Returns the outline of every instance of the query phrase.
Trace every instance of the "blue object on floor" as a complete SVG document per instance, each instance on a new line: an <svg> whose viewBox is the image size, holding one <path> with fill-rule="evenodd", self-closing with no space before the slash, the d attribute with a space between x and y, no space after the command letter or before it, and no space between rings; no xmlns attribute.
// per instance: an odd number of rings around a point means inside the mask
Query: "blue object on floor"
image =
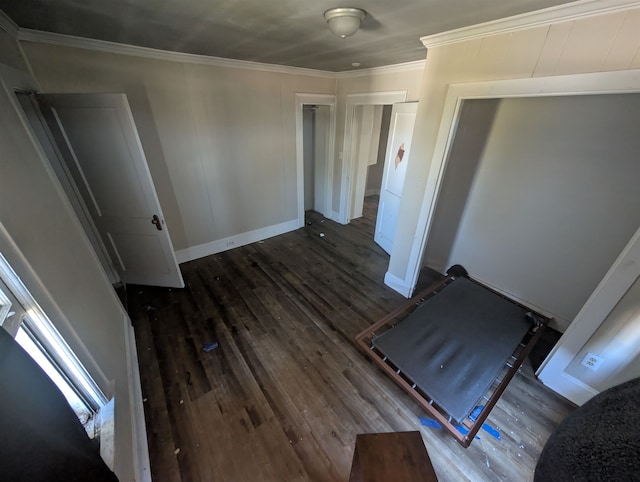
<svg viewBox="0 0 640 482"><path fill-rule="evenodd" d="M486 423L483 423L482 428L484 430L497 439L501 441L501 436L499 432L495 429ZM473 422L475 422L477 418L481 413L484 406L480 405L473 410L469 416L469 419Z"/></svg>
<svg viewBox="0 0 640 482"><path fill-rule="evenodd" d="M422 425L429 427L434 428L442 429L443 428L440 423L434 420L420 417L419 419ZM466 428L460 425L454 425L458 431L464 435L466 435L470 432ZM480 439L480 437L476 434L475 439Z"/></svg>
<svg viewBox="0 0 640 482"><path fill-rule="evenodd" d="M203 351L208 352L210 352L218 348L218 343L216 342L211 342L209 343L205 343L203 346Z"/></svg>

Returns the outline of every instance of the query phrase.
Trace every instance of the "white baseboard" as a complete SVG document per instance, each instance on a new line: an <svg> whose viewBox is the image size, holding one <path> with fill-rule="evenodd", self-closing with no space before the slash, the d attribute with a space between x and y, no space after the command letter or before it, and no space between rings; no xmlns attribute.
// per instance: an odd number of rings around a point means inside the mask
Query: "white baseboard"
<svg viewBox="0 0 640 482"><path fill-rule="evenodd" d="M384 283L395 291L408 298L412 297L411 296L414 288L406 284L405 280L401 279L387 271L384 278Z"/></svg>
<svg viewBox="0 0 640 482"><path fill-rule="evenodd" d="M259 241L295 230L299 228L299 221L296 219L290 221L243 233L207 243L179 250L175 252L176 257L179 264L197 259L222 252Z"/></svg>
<svg viewBox="0 0 640 482"><path fill-rule="evenodd" d="M329 219L338 223L340 223L340 219L339 221L340 216L339 212L335 211L332 211L330 214Z"/></svg>

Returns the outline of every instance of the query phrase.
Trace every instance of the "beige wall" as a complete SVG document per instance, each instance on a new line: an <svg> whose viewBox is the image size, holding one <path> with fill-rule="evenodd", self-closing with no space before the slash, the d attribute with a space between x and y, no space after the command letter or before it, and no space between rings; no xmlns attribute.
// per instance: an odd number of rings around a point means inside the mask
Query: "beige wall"
<svg viewBox="0 0 640 482"><path fill-rule="evenodd" d="M376 72L354 77L349 76L339 77L337 85L337 99L338 105L336 127L336 151L333 181L333 212L339 212L342 175L342 155L344 148L344 141L347 95L351 94L393 91L407 91L407 102L418 100L422 75L422 69L397 72L388 72L384 73Z"/></svg>
<svg viewBox="0 0 640 482"><path fill-rule="evenodd" d="M448 86L453 83L522 78L640 68L640 34L640 8L593 16L571 21L539 26L432 48L428 50L419 98L420 102L417 116L407 177L411 181L406 184L389 269L390 274L400 279L406 279L410 252L417 232L419 211L422 204L431 160L433 155Z"/></svg>
<svg viewBox="0 0 640 482"><path fill-rule="evenodd" d="M115 395L115 470L121 481L133 481L135 473L129 386L124 330L124 313L87 239L51 171L35 146L11 101L13 88L33 89L35 85L27 72L15 70L0 63L0 79L4 85L0 92L0 214L0 222L20 251L24 259L4 245L3 253L71 347L108 396ZM4 35L0 40L0 52L17 51L16 44ZM14 66L20 67L20 62L12 62Z"/></svg>
<svg viewBox="0 0 640 482"><path fill-rule="evenodd" d="M23 49L44 92L122 92L127 94L175 249L180 250L296 219L297 211L295 132L295 92L335 94L335 79L158 60L72 48L25 42Z"/></svg>

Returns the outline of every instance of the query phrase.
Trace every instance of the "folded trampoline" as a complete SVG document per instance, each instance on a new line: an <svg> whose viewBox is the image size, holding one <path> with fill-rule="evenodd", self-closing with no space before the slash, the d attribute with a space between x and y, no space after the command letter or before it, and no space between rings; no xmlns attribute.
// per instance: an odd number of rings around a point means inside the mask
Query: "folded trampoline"
<svg viewBox="0 0 640 482"><path fill-rule="evenodd" d="M469 445L550 320L470 279L462 267L449 269L450 276L440 283L425 290L357 336L355 342L465 448Z"/></svg>

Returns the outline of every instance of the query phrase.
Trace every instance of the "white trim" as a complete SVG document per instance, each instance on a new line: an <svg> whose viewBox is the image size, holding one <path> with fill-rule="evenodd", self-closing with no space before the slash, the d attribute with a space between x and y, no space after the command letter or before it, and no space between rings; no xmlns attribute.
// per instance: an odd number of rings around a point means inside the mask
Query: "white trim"
<svg viewBox="0 0 640 482"><path fill-rule="evenodd" d="M54 45L84 49L161 60L218 67L233 68L296 75L300 75L329 78L335 78L336 73L319 70L232 59L202 55L168 51L101 40L85 38L30 29L20 28L17 34L18 40L44 43Z"/></svg>
<svg viewBox="0 0 640 482"><path fill-rule="evenodd" d="M386 272L384 279L384 284L407 298L410 298L412 294L413 288L405 283L405 281L389 272Z"/></svg>
<svg viewBox="0 0 640 482"><path fill-rule="evenodd" d="M136 348L135 335L131 322L127 314L123 312L124 326L124 333L127 363L129 403L132 432L132 438L134 469L137 475L135 480L138 482L151 482L151 476L149 454L141 385L139 371L139 365Z"/></svg>
<svg viewBox="0 0 640 482"><path fill-rule="evenodd" d="M455 136L460 109L463 101L469 99L520 97L537 97L567 95L590 95L599 94L640 92L640 69L632 70L578 74L558 76L453 84L449 87L431 162L423 199L417 223L416 232L409 257L404 283L409 286L415 287L419 275L422 257L428 237L451 144Z"/></svg>
<svg viewBox="0 0 640 482"><path fill-rule="evenodd" d="M0 28L6 32L11 36L15 38L18 34L20 29L18 25L0 9Z"/></svg>
<svg viewBox="0 0 640 482"><path fill-rule="evenodd" d="M0 27L21 41L29 41L76 48L169 61L231 68L235 68L278 73L319 77L335 79L351 78L382 74L406 72L424 69L425 59L365 69L337 72L256 62L171 51L74 36L18 27L15 23L0 10Z"/></svg>
<svg viewBox="0 0 640 482"><path fill-rule="evenodd" d="M556 345L538 370L539 378L549 387L578 404L584 403L591 396L582 392L587 385L581 382L581 386L575 387L567 386L565 379L570 376L564 372L574 358L597 330L637 279L640 278L640 226L576 316L573 322Z"/></svg>
<svg viewBox="0 0 640 482"><path fill-rule="evenodd" d="M556 383L549 383L540 377L537 379L550 389L561 395L577 405L581 406L599 393L598 391L574 377L564 372L558 374L559 380L556 380ZM570 391L565 390L567 387L571 387Z"/></svg>
<svg viewBox="0 0 640 482"><path fill-rule="evenodd" d="M353 182L355 171L355 167L351 156L355 106L360 105L388 105L396 103L406 102L408 93L407 90L398 90L396 91L389 91L347 94L345 110L346 114L342 160L341 189L339 222L343 224L348 224L350 220L350 210L351 200L353 193Z"/></svg>
<svg viewBox="0 0 640 482"><path fill-rule="evenodd" d="M326 149L326 166L325 177L326 181L325 204L321 214L330 213L332 208L333 176L333 167L335 163L335 157L336 105L336 95L330 94L296 93L295 97L296 147L297 189L297 199L298 227L304 226L304 183L303 110L303 105L327 105L330 109L329 132Z"/></svg>
<svg viewBox="0 0 640 482"><path fill-rule="evenodd" d="M298 219L293 220L243 233L214 241L179 250L175 252L179 264L222 252L259 241L295 230L299 228Z"/></svg>
<svg viewBox="0 0 640 482"><path fill-rule="evenodd" d="M339 212L334 210L332 210L330 215L328 218L333 221L335 222L339 222Z"/></svg>
<svg viewBox="0 0 640 482"><path fill-rule="evenodd" d="M353 78L384 74L400 73L414 71L418 70L423 71L427 60L423 59L403 63L357 70L338 72L335 75L337 79L342 79Z"/></svg>
<svg viewBox="0 0 640 482"><path fill-rule="evenodd" d="M578 1L487 22L422 37L420 40L427 49L488 36L559 22L574 20L585 17L620 11L640 6L640 1L636 0L580 0Z"/></svg>

